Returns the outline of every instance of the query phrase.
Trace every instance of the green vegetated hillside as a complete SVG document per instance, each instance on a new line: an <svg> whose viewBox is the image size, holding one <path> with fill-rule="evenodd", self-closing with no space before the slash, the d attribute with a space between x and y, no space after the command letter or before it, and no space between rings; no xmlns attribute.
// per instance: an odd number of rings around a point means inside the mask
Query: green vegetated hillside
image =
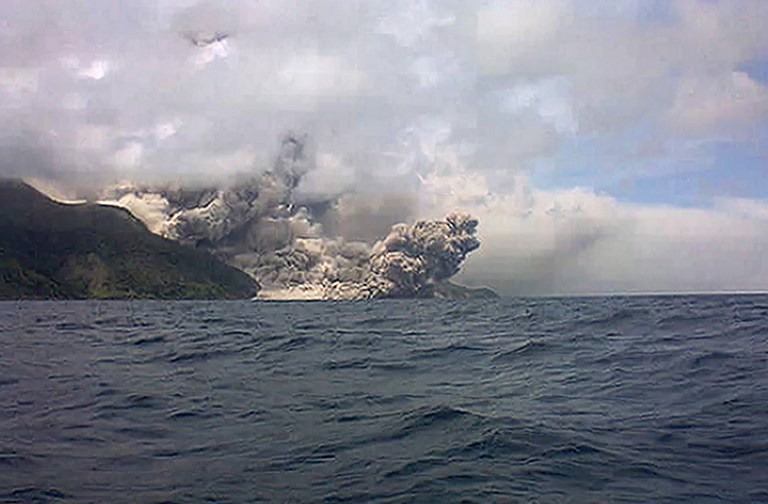
<svg viewBox="0 0 768 504"><path fill-rule="evenodd" d="M94 204L65 204L53 201L30 186L18 180L0 180L0 299L123 299L132 298L155 299L237 299L250 298L258 292L258 283L246 274L225 264L206 252L192 249L150 233L143 224L124 209Z"/></svg>

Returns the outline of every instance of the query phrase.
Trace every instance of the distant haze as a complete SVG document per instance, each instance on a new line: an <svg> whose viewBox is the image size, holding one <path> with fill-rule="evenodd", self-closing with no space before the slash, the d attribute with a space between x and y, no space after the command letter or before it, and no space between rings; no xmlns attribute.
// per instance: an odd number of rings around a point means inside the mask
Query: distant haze
<svg viewBox="0 0 768 504"><path fill-rule="evenodd" d="M477 218L481 247L467 259L460 281L491 286L506 294L768 290L768 36L768 3L763 0L569 0L315 1L58 0L4 0L0 12L0 176L23 177L62 197L98 199L118 183L188 187L229 187L273 168L286 132L303 136L308 162L295 193L303 205L329 217L321 223L326 233L372 244L398 222L465 212Z"/></svg>

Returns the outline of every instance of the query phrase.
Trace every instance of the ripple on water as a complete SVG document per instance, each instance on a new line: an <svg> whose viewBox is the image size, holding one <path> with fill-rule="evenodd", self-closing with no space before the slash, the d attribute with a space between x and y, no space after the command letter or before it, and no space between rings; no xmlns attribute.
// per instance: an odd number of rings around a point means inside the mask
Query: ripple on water
<svg viewBox="0 0 768 504"><path fill-rule="evenodd" d="M768 502L765 475L768 471L768 340L760 317L768 311L768 296L670 297L635 298L517 299L488 302L278 303L0 303L0 502L308 502Z"/></svg>

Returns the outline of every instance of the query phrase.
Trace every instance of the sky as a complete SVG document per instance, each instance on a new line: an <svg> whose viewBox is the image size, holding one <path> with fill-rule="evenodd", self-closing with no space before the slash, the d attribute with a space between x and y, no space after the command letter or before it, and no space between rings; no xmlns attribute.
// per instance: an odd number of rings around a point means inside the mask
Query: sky
<svg viewBox="0 0 768 504"><path fill-rule="evenodd" d="M469 259L459 280L471 285L490 285L505 294L768 291L768 45L768 2L761 0L292 0L193 1L189 0L3 0L0 9L0 175L22 177L76 196L121 180L191 184L212 183L267 168L287 130L308 135L316 166L299 187L307 195L354 193L369 206L365 211L401 218L432 217L457 209L479 217L482 248ZM229 37L199 48L188 39L211 37L218 32Z"/></svg>

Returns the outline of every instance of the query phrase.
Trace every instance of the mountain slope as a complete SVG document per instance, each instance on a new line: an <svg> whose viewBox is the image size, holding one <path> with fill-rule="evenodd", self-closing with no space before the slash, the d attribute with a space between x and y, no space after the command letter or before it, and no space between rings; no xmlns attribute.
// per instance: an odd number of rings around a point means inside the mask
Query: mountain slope
<svg viewBox="0 0 768 504"><path fill-rule="evenodd" d="M224 264L206 252L188 248L150 233L145 226L127 211L119 208L92 204L72 205L55 202L25 183L15 180L0 180L0 299L31 298L35 299L132 298L161 299L239 299L253 297L258 291L258 283L242 272Z"/></svg>

